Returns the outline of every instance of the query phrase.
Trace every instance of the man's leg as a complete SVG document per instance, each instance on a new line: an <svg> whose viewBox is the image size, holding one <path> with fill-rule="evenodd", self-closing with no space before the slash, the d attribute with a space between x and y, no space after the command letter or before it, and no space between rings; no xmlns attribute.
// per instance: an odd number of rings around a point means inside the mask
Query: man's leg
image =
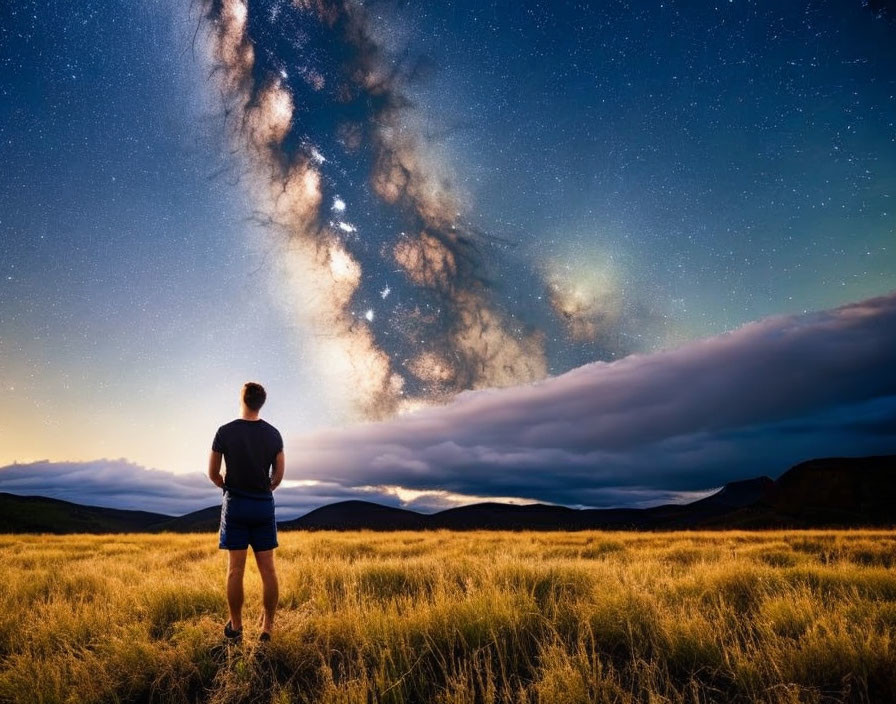
<svg viewBox="0 0 896 704"><path fill-rule="evenodd" d="M232 628L238 630L242 628L242 609L244 598L243 579L247 554L247 549L228 551L229 559L227 574L226 588L230 619Z"/></svg>
<svg viewBox="0 0 896 704"><path fill-rule="evenodd" d="M275 613L278 604L279 590L274 561L274 549L254 553L256 561L263 584L264 617L262 627L263 632L272 633L273 629Z"/></svg>

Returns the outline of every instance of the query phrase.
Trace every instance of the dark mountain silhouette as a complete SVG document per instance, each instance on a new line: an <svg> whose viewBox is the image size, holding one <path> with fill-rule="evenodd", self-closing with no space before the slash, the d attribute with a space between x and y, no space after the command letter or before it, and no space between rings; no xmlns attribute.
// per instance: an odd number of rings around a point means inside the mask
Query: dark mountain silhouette
<svg viewBox="0 0 896 704"><path fill-rule="evenodd" d="M173 518L167 515L148 512L83 505L56 499L38 496L21 496L0 492L0 533L35 533L39 532L56 533L112 533L145 531L152 524Z"/></svg>
<svg viewBox="0 0 896 704"><path fill-rule="evenodd" d="M155 532L177 532L184 533L217 531L220 527L221 511L221 506L212 506L177 517L170 517L166 516L164 521L154 523L147 529Z"/></svg>
<svg viewBox="0 0 896 704"><path fill-rule="evenodd" d="M669 504L643 509L630 508L620 509L591 509L577 510L566 507L541 504L513 505L494 503L482 503L446 510L427 517L427 527L461 530L483 528L506 529L554 529L569 530L592 529L629 529L693 527L703 522L754 504L774 482L768 476L754 479L732 482L710 496L688 504Z"/></svg>
<svg viewBox="0 0 896 704"><path fill-rule="evenodd" d="M801 463L786 471L763 496L755 509L769 511L784 524L798 526L854 525L858 523L873 525L896 524L896 455L858 458L836 458L816 459Z"/></svg>
<svg viewBox="0 0 896 704"><path fill-rule="evenodd" d="M488 502L452 508L427 516L427 527L461 530L470 528L493 529L575 529L581 511L562 506L539 504L515 505L492 502Z"/></svg>
<svg viewBox="0 0 896 704"><path fill-rule="evenodd" d="M732 482L710 496L688 504L670 504L648 508L580 509L545 504L515 505L490 502L454 508L429 515L355 499L320 507L299 518L277 524L281 530L412 530L431 529L474 530L478 529L535 530L628 529L639 530L804 527L896 526L896 455L870 457L817 459L797 464L774 481L767 476ZM0 492L0 532L104 533L127 532L210 532L219 529L220 507L215 506L178 517L146 512L86 506L44 497L25 497Z"/></svg>
<svg viewBox="0 0 896 704"><path fill-rule="evenodd" d="M280 524L281 529L326 529L417 530L421 528L461 530L492 529L516 530L647 529L803 527L820 526L896 525L896 455L864 458L833 458L813 460L796 465L776 480L766 476L731 482L712 495L688 504L669 504L643 509L624 508L579 510L547 504L514 505L490 502L458 507L427 515L361 501L348 501L323 507L297 519Z"/></svg>
<svg viewBox="0 0 896 704"><path fill-rule="evenodd" d="M379 530L416 530L424 528L426 516L412 511L386 506L371 502L358 500L348 500L320 507L299 518L279 524L280 529L362 529L371 528Z"/></svg>
<svg viewBox="0 0 896 704"><path fill-rule="evenodd" d="M776 481L767 476L731 482L712 495L688 504L670 504L644 509L576 509L545 504L513 505L491 502L454 508L428 515L361 501L348 501L323 507L295 520L280 524L282 529L337 529L406 530L431 529L471 530L479 529L532 530L726 528L756 528L781 526L844 525L896 525L896 501L892 496L893 490L880 487L896 485L896 456L865 458L836 458L806 462L787 471ZM820 498L833 495L844 504L833 515ZM852 493L844 492L844 486L852 487Z"/></svg>
<svg viewBox="0 0 896 704"><path fill-rule="evenodd" d="M757 478L731 482L727 484L719 491L690 505L694 507L699 507L711 510L716 509L726 509L739 508L751 505L762 499L776 482L768 476L762 476Z"/></svg>

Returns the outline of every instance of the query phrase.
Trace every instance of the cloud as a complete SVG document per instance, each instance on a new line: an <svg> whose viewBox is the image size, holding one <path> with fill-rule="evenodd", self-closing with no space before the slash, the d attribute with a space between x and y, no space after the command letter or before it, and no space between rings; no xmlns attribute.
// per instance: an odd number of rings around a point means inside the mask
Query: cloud
<svg viewBox="0 0 896 704"><path fill-rule="evenodd" d="M731 480L763 474L777 475L796 462L816 456L896 453L896 299L895 294L801 316L776 316L672 350L586 365L557 377L517 387L463 393L449 406L426 409L391 421L318 431L293 440L288 449L295 472L307 478L324 478L344 486L375 483L419 490L441 490L469 495L516 496L575 505L619 505L627 492L637 492L643 501L667 492L704 490Z"/></svg>
<svg viewBox="0 0 896 704"><path fill-rule="evenodd" d="M102 459L82 462L53 462L46 460L0 466L0 491L25 496L43 496L85 505L147 511L173 516L177 516L221 504L221 491L212 485L203 473L178 474L144 467L124 459ZM486 499L452 494L442 491L415 492L392 486L365 486L347 487L332 482L286 480L275 493L277 520L290 520L320 506L349 499L360 499L393 506L406 506L422 512L426 512Z"/></svg>
<svg viewBox="0 0 896 704"><path fill-rule="evenodd" d="M277 492L278 516L284 520L331 502L355 497L425 511L487 499L543 501L582 506L632 506L691 499L728 481L766 474L776 476L797 462L816 456L896 454L896 301L896 293L823 312L770 318L672 350L586 365L561 376L521 386L463 393L448 405L426 409L388 421L324 430L296 437L286 428L287 482ZM82 503L150 510L174 515L216 504L221 496L202 474L176 475L116 459L90 462L40 462L0 467L0 491L49 496Z"/></svg>
<svg viewBox="0 0 896 704"><path fill-rule="evenodd" d="M178 474L147 468L124 459L104 459L83 462L52 462L45 460L27 463L17 463L0 468L0 491L22 495L38 495L79 503L156 512L172 515L178 515L209 506L220 500L220 491L199 473Z"/></svg>

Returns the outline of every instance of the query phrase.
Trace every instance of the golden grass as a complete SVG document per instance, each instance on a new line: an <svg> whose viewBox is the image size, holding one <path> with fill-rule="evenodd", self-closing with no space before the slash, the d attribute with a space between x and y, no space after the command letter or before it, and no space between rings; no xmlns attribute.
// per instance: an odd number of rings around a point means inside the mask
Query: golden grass
<svg viewBox="0 0 896 704"><path fill-rule="evenodd" d="M896 531L863 531L614 533L438 532L281 533L278 557L282 601L274 642L261 649L256 642L261 583L253 566L247 570L246 645L222 644L224 556L213 535L0 536L0 700L17 702L244 701L283 702L770 702L896 702Z"/></svg>

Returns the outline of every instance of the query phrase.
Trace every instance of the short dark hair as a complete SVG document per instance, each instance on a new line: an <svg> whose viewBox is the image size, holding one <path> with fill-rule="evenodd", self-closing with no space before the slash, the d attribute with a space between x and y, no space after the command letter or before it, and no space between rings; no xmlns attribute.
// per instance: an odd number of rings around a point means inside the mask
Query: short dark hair
<svg viewBox="0 0 896 704"><path fill-rule="evenodd" d="M266 392L262 385L255 382L246 382L243 387L242 396L243 401L248 408L256 412L260 410L266 400Z"/></svg>

